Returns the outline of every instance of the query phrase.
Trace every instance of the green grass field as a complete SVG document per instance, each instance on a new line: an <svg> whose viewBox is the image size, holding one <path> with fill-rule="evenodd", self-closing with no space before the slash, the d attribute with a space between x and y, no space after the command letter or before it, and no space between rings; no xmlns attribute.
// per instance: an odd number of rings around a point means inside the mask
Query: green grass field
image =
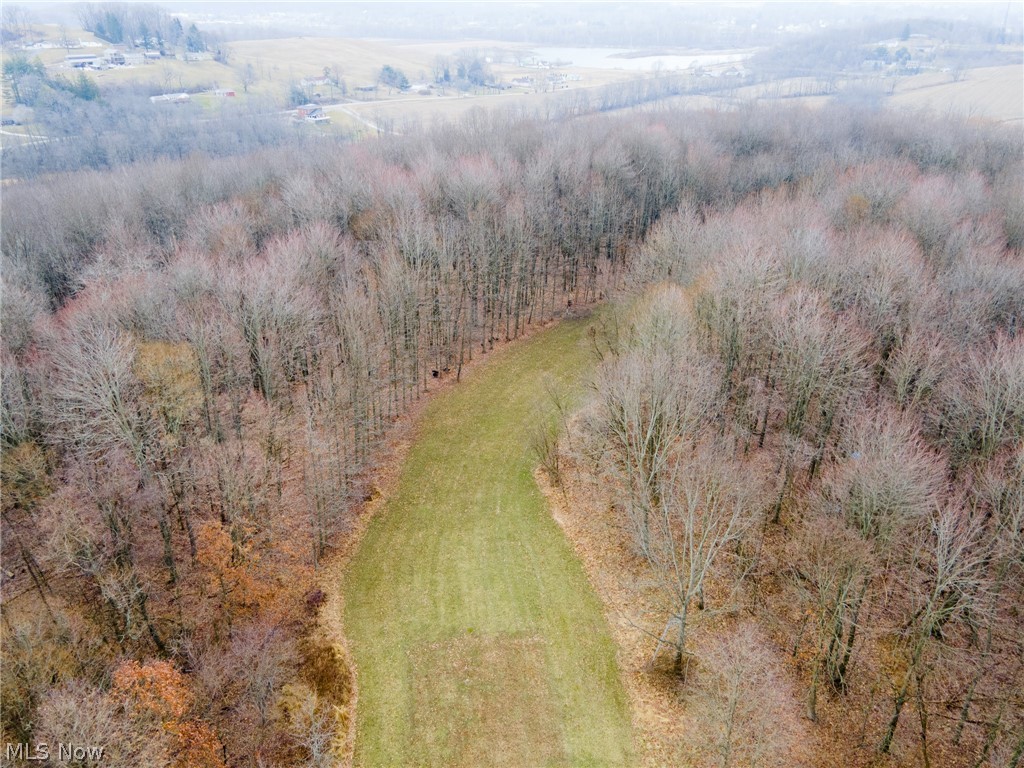
<svg viewBox="0 0 1024 768"><path fill-rule="evenodd" d="M561 324L497 352L456 387L438 395L425 410L393 498L372 521L346 576L345 625L357 669L358 695L355 761L358 766L564 766L629 764L632 758L629 709L615 663L615 650L599 604L574 553L548 511L531 473L536 462L529 446L531 431L550 411L545 381L552 376L566 387L576 387L591 363L585 340L585 319Z"/></svg>

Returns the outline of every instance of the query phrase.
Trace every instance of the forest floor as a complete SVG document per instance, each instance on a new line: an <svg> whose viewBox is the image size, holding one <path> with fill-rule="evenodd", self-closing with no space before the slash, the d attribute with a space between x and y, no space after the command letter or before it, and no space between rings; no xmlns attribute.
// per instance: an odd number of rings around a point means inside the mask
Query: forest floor
<svg viewBox="0 0 1024 768"><path fill-rule="evenodd" d="M821 745L804 717L791 660L774 645L770 636L734 604L727 585L710 581L706 596L719 610L695 612L689 626L691 662L685 682L672 669L672 649L653 654L671 608L659 583L631 543L632 537L612 505L606 484L570 452L561 453L559 485L553 485L547 472L539 468L535 474L555 518L576 551L602 604L618 650L618 662L632 710L637 764L643 768L666 766L704 767L721 764L722 717L712 694L719 683L716 666L729 658L722 650L728 639L746 629L746 637L753 643L758 661L757 674L770 680L770 690L753 693L754 681L749 680L749 696L757 707L771 711L772 734L759 734L764 753L756 754L737 744L735 765L786 766L790 768L805 768L844 765L842 753L833 760L822 756ZM751 716L749 712L736 719L742 724Z"/></svg>
<svg viewBox="0 0 1024 768"><path fill-rule="evenodd" d="M347 570L344 586L344 629L358 678L354 764L444 766L513 765L619 765L633 762L629 703L620 679L615 649L599 602L576 555L552 517L532 473L538 459L531 448L531 436L554 417L551 389L576 393L593 357L586 342L586 319L568 321L491 353L487 362L471 370L460 385L437 393L423 409L400 473L383 509L374 515Z"/></svg>

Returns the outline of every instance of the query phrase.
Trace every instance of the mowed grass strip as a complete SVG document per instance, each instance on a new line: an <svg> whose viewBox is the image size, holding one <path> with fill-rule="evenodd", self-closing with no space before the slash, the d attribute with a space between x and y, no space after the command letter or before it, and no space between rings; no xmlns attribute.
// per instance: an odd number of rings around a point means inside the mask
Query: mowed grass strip
<svg viewBox="0 0 1024 768"><path fill-rule="evenodd" d="M413 651L414 706L413 715L413 742L426 758L422 765L434 767L482 765L535 766L564 764L565 758L558 728L558 719L547 680L544 643L539 639L467 635L461 638L424 645Z"/></svg>
<svg viewBox="0 0 1024 768"><path fill-rule="evenodd" d="M619 765L631 762L629 703L619 681L613 644L597 600L576 557L548 511L531 473L536 463L529 446L531 431L550 416L545 380L552 376L565 387L576 387L592 363L585 341L586 319L563 323L498 352L457 386L437 396L426 409L394 495L371 523L347 574L345 585L345 626L357 668L358 690L355 761L358 766L544 766Z"/></svg>

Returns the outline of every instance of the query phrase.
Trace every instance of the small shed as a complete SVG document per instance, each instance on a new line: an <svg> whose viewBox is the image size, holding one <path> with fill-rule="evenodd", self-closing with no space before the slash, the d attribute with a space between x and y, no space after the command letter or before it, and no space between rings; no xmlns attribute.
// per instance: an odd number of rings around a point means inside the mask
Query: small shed
<svg viewBox="0 0 1024 768"><path fill-rule="evenodd" d="M315 123L330 123L330 118L324 111L320 105L312 104L306 104L297 108L296 113L296 118L304 122Z"/></svg>
<svg viewBox="0 0 1024 768"><path fill-rule="evenodd" d="M150 101L155 104L164 103L185 103L190 101L190 94L183 92L178 93L164 94L150 97Z"/></svg>
<svg viewBox="0 0 1024 768"><path fill-rule="evenodd" d="M73 68L89 68L96 67L102 60L102 56L94 54L74 54L65 56L65 64Z"/></svg>

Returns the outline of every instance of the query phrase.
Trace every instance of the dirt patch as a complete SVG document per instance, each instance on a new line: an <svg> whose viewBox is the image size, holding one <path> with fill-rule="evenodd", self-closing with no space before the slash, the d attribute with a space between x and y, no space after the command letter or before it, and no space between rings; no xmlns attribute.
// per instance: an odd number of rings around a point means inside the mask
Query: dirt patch
<svg viewBox="0 0 1024 768"><path fill-rule="evenodd" d="M557 725L559 719L547 683L544 642L541 638L500 636L478 637L468 635L462 638L421 645L411 660L414 679L413 737L419 745L430 745L422 751L435 760L427 765L445 766L539 766L563 763L565 758Z"/></svg>

